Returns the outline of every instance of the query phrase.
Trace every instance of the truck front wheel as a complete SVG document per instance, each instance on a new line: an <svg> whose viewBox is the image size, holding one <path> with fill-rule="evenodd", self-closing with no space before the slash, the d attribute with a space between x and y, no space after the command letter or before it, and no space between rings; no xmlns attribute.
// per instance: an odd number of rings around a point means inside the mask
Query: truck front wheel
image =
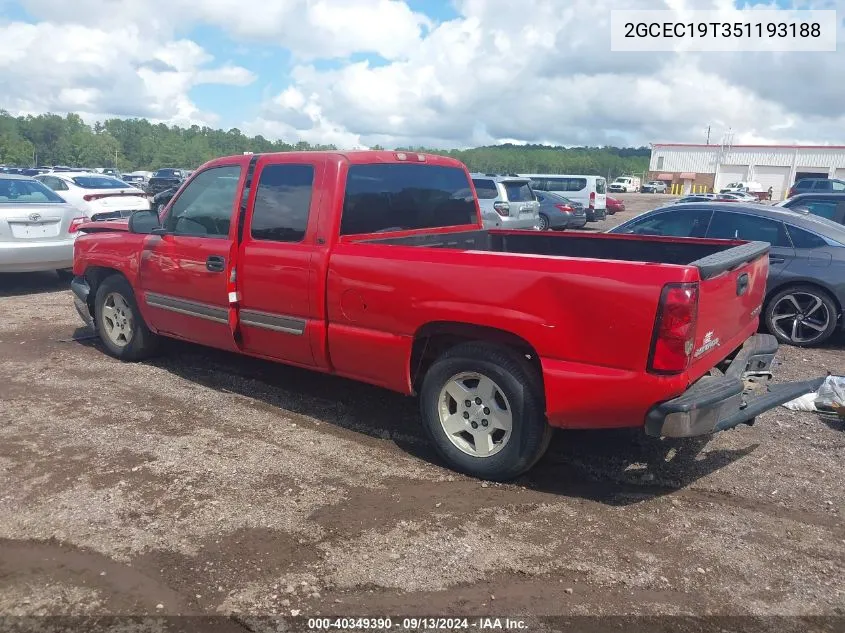
<svg viewBox="0 0 845 633"><path fill-rule="evenodd" d="M545 419L541 384L533 368L518 354L498 345L471 341L452 348L435 361L426 374L422 385L420 403L424 426L440 455L453 469L478 478L496 481L510 480L529 470L543 455L551 438L552 430Z"/></svg>
<svg viewBox="0 0 845 633"><path fill-rule="evenodd" d="M153 354L158 346L158 337L149 330L140 313L131 286L123 276L115 274L103 279L97 290L95 300L95 316L97 328L100 338L109 354L122 360L131 361L141 360Z"/></svg>

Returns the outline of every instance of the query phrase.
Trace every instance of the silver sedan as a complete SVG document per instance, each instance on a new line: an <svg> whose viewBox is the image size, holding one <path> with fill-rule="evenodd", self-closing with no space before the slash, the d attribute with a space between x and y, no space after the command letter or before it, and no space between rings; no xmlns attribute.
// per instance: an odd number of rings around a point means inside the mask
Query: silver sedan
<svg viewBox="0 0 845 633"><path fill-rule="evenodd" d="M62 278L70 278L73 261L73 245L80 225L87 221L83 213L65 201L43 184L30 177L2 174L0 178L0 273L31 272L56 270Z"/></svg>

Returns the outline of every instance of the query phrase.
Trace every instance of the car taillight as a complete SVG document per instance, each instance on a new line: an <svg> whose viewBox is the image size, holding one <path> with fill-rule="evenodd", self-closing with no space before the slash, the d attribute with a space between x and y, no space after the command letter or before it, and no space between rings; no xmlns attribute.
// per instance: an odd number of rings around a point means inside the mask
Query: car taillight
<svg viewBox="0 0 845 633"><path fill-rule="evenodd" d="M562 212L566 213L570 213L573 211L572 207L564 204L558 204L553 206L557 207L556 208Z"/></svg>
<svg viewBox="0 0 845 633"><path fill-rule="evenodd" d="M505 217L509 216L509 209L510 211L509 203L505 202L495 202L493 206L495 211L501 216Z"/></svg>
<svg viewBox="0 0 845 633"><path fill-rule="evenodd" d="M662 291L654 328L653 338L648 367L649 372L663 374L676 374L685 371L688 367L693 353L699 296L699 288L697 283L666 284Z"/></svg>
<svg viewBox="0 0 845 633"><path fill-rule="evenodd" d="M96 194L87 194L83 196L83 200L87 202L97 200L103 197L102 195Z"/></svg>
<svg viewBox="0 0 845 633"><path fill-rule="evenodd" d="M596 193L594 192L590 192L589 201L589 207L591 208L595 208Z"/></svg>
<svg viewBox="0 0 845 633"><path fill-rule="evenodd" d="M77 232L78 228L87 221L87 217L77 217L72 219L68 228L68 233L73 233Z"/></svg>

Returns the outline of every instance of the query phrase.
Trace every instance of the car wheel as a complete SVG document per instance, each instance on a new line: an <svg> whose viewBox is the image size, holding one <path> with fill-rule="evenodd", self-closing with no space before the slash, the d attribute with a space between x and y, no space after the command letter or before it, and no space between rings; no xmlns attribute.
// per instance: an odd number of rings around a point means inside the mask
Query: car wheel
<svg viewBox="0 0 845 633"><path fill-rule="evenodd" d="M140 313L131 286L123 276L116 274L108 277L101 282L95 295L95 317L99 337L110 355L125 361L134 361L149 357L157 351L160 338L149 330Z"/></svg>
<svg viewBox="0 0 845 633"><path fill-rule="evenodd" d="M823 289L810 285L796 285L785 288L771 297L767 303L765 315L765 322L768 330L782 343L802 347L813 347L824 343L834 332L838 323L838 309L832 298Z"/></svg>
<svg viewBox="0 0 845 633"><path fill-rule="evenodd" d="M451 468L475 477L497 481L510 480L529 470L542 456L547 449L553 430L545 420L542 386L536 372L522 356L502 346L486 343L472 342L459 345L446 352L427 371L421 388L420 405L424 427L439 453Z"/></svg>
<svg viewBox="0 0 845 633"><path fill-rule="evenodd" d="M545 231L549 229L549 220L547 216L543 214L540 214L538 224L538 230Z"/></svg>
<svg viewBox="0 0 845 633"><path fill-rule="evenodd" d="M56 272L58 277L60 281L68 283L74 278L73 270L69 268L64 269L57 269Z"/></svg>

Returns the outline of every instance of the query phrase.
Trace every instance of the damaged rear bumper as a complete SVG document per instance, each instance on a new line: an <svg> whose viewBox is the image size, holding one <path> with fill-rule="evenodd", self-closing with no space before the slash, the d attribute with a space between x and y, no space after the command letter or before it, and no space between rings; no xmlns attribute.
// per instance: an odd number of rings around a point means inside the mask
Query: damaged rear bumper
<svg viewBox="0 0 845 633"><path fill-rule="evenodd" d="M716 376L705 376L689 387L681 396L654 406L646 416L645 433L657 437L686 437L704 435L730 429L740 424L752 424L756 416L802 395L817 390L824 380L824 376L809 381L785 383L770 387L766 393L753 398L747 391L746 381L771 376L771 366L778 347L777 341L772 335L756 334L749 338L736 355L724 375Z"/></svg>

